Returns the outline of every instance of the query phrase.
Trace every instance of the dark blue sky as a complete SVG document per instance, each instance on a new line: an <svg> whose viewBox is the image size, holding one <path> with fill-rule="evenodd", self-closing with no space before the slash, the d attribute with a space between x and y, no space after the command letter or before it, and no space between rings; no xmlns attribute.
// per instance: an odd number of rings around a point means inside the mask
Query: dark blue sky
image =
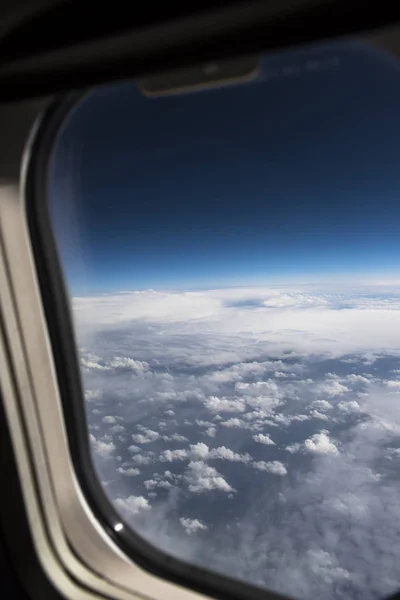
<svg viewBox="0 0 400 600"><path fill-rule="evenodd" d="M328 281L333 277L399 278L400 168L400 71L395 59L355 43L280 53L265 58L260 76L250 83L162 98L144 98L133 83L113 85L92 93L70 116L55 148L50 175L50 201L59 246L68 281L74 293L90 293L147 288L184 288L288 282Z"/></svg>

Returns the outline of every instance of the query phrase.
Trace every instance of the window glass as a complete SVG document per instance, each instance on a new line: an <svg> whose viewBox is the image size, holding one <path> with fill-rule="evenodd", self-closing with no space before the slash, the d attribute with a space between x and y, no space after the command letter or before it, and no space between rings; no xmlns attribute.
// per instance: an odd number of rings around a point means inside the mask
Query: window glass
<svg viewBox="0 0 400 600"><path fill-rule="evenodd" d="M400 269L400 169L400 76L398 59L362 42L346 42L267 54L250 78L207 89L151 95L133 81L93 90L67 118L57 138L51 160L49 180L51 217L72 307L94 467L108 497L129 525L152 543L174 556L297 598L379 598L400 588ZM204 73L215 74L217 66L206 64Z"/></svg>

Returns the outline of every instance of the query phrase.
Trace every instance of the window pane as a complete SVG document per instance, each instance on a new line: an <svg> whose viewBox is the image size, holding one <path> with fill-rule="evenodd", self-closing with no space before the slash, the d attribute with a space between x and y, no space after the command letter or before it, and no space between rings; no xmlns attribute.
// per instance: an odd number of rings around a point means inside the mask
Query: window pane
<svg viewBox="0 0 400 600"><path fill-rule="evenodd" d="M59 252L71 298L94 465L108 497L134 530L174 556L298 598L379 598L400 588L400 479L400 279L399 266L400 168L400 80L398 59L360 41L298 49L265 56L250 78L194 92L149 95L141 85L130 82L94 90L67 119L56 142L50 165L50 206ZM215 76L216 65L207 65L204 73Z"/></svg>

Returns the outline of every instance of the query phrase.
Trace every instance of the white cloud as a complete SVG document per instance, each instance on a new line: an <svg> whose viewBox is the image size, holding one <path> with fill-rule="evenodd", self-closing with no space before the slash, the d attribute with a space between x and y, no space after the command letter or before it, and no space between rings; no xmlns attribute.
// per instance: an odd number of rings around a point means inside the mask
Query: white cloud
<svg viewBox="0 0 400 600"><path fill-rule="evenodd" d="M264 381L260 381L252 383L240 382L235 384L235 389L240 392L244 392L244 394L252 396L257 396L278 397L280 396L280 389L274 380L270 380Z"/></svg>
<svg viewBox="0 0 400 600"><path fill-rule="evenodd" d="M144 372L149 370L149 364L146 362L133 360L133 358L116 356L108 362L108 366L115 369L128 369L132 370L136 372Z"/></svg>
<svg viewBox="0 0 400 600"><path fill-rule="evenodd" d="M139 446L135 445L131 445L128 447L128 451L132 453L135 453L140 452L141 448Z"/></svg>
<svg viewBox="0 0 400 600"><path fill-rule="evenodd" d="M209 457L211 459L219 459L231 461L236 462L248 463L252 461L252 457L248 453L242 454L233 452L232 450L223 446L211 450L205 458Z"/></svg>
<svg viewBox="0 0 400 600"><path fill-rule="evenodd" d="M145 444L150 443L156 440L161 436L158 432L148 429L149 430L144 429L144 433L138 434L134 434L131 436L133 441L137 444Z"/></svg>
<svg viewBox="0 0 400 600"><path fill-rule="evenodd" d="M84 392L85 399L89 402L95 401L97 400L101 400L103 396L103 393L101 389L91 390L93 389L86 389Z"/></svg>
<svg viewBox="0 0 400 600"><path fill-rule="evenodd" d="M130 459L130 461L136 465L148 465L154 462L154 458L152 456L146 455L134 454Z"/></svg>
<svg viewBox="0 0 400 600"><path fill-rule="evenodd" d="M354 383L361 383L365 385L370 385L371 383L371 378L370 378L365 375L353 374L349 374L343 379L347 382Z"/></svg>
<svg viewBox="0 0 400 600"><path fill-rule="evenodd" d="M144 486L145 486L147 490L153 490L157 488L169 489L173 488L173 484L171 482L163 480L157 479L150 479L152 480L148 480L144 481Z"/></svg>
<svg viewBox="0 0 400 600"><path fill-rule="evenodd" d="M201 442L193 445L190 445L189 455L191 459L196 460L201 459L205 459L208 457L209 453L209 447L204 443Z"/></svg>
<svg viewBox="0 0 400 600"><path fill-rule="evenodd" d="M273 474L283 476L287 474L287 469L283 463L275 460L276 461L267 461L269 462L261 461L252 462L252 466L258 470L267 472Z"/></svg>
<svg viewBox="0 0 400 600"><path fill-rule="evenodd" d="M210 437L213 437L213 439L216 435L217 431L216 427L215 427L212 426L207 428L205 433Z"/></svg>
<svg viewBox="0 0 400 600"><path fill-rule="evenodd" d="M345 596L375 600L394 591L400 584L398 572L400 513L397 500L400 490L395 473L400 428L400 412L396 399L400 384L393 377L394 357L384 373L386 356L399 356L400 295L392 286L390 299L379 298L376 289L361 293L342 287L333 293L305 287L296 289L216 290L192 293L143 292L77 300L81 337L97 354L85 352L82 367L86 390L101 390L103 394L87 394L90 426L96 432L103 415L115 411L123 415L126 428L142 419L150 428L135 429L134 434L147 441L154 428L161 432L160 445L172 444L158 456L145 452L138 446L129 446L130 458L119 469L134 471L143 464L146 481L131 480L150 497L158 497L151 510L141 509L142 535L192 563L203 559L207 566L299 598L319 597L332 600ZM175 521L187 513L187 490L195 494L218 493L218 535L212 514L201 536L186 536L184 524ZM281 459L283 440L301 440L288 446L284 462L254 460L229 448L246 449L270 427L278 447L269 448ZM107 457L114 454L114 424L104 436L91 442ZM114 358L128 354L153 367L141 369L112 365ZM115 489L115 465L104 460L109 496L123 499ZM241 477L252 475L256 483L245 488ZM251 307L242 308L241 299L259 299ZM119 436L118 451L127 460L119 441L128 446L124 436ZM240 523L233 518L236 500L240 509ZM171 468L160 476L151 472L156 469ZM291 456L289 452L306 454L313 459ZM159 494L159 489L173 487L170 494ZM203 446L189 443L201 439L208 441ZM245 463L240 468L229 460ZM182 446L175 451L173 441Z"/></svg>
<svg viewBox="0 0 400 600"><path fill-rule="evenodd" d="M117 424L115 425L109 429L109 432L113 434L116 434L125 432L125 428L121 425L119 424Z"/></svg>
<svg viewBox="0 0 400 600"><path fill-rule="evenodd" d="M212 412L217 413L226 413L224 412L233 413L237 413L244 412L245 408L245 402L239 398L235 399L223 398L219 398L215 396L211 396L205 400L205 404L206 408Z"/></svg>
<svg viewBox="0 0 400 600"><path fill-rule="evenodd" d="M106 416L102 418L103 423L111 424L115 424L117 421L115 417L113 416Z"/></svg>
<svg viewBox="0 0 400 600"><path fill-rule="evenodd" d="M233 428L247 428L249 427L247 423L242 419L240 419L236 417L233 417L221 423L224 427Z"/></svg>
<svg viewBox="0 0 400 600"><path fill-rule="evenodd" d="M266 445L275 445L275 443L268 434L264 434L260 433L253 436L253 440L258 443Z"/></svg>
<svg viewBox="0 0 400 600"><path fill-rule="evenodd" d="M169 438L171 441L182 442L187 442L188 440L186 436L180 435L176 433L174 433L170 435Z"/></svg>
<svg viewBox="0 0 400 600"><path fill-rule="evenodd" d="M359 403L357 401L353 400L348 400L350 401L343 401L339 402L337 406L339 410L345 413L357 413L361 412L361 407Z"/></svg>
<svg viewBox="0 0 400 600"><path fill-rule="evenodd" d="M319 433L315 434L308 439L304 443L304 449L308 452L318 454L338 454L339 452L336 445L329 439L328 431L324 430Z"/></svg>
<svg viewBox="0 0 400 600"><path fill-rule="evenodd" d="M168 450L165 450L160 454L159 459L163 462L170 462L186 460L188 457L188 451L185 449L178 449L172 450L166 449Z"/></svg>
<svg viewBox="0 0 400 600"><path fill-rule="evenodd" d="M141 474L141 472L139 469L135 468L128 468L126 469L122 467L118 467L117 470L117 472L123 475L131 477Z"/></svg>
<svg viewBox="0 0 400 600"><path fill-rule="evenodd" d="M91 360L89 360L83 357L82 356L80 360L82 368L86 370L91 370L106 371L110 370L110 366L102 365L98 363Z"/></svg>
<svg viewBox="0 0 400 600"><path fill-rule="evenodd" d="M311 405L312 406L320 410L329 410L333 408L333 405L329 402L326 400L316 400L312 402Z"/></svg>
<svg viewBox="0 0 400 600"><path fill-rule="evenodd" d="M323 430L313 435L302 443L295 443L286 447L286 450L291 453L295 453L299 451L313 454L322 455L328 454L335 455L339 455L339 450L335 444L329 437L329 433L327 430Z"/></svg>
<svg viewBox="0 0 400 600"><path fill-rule="evenodd" d="M211 467L202 461L191 461L189 464L185 472L184 478L188 485L189 492L197 493L201 493L209 491L216 490L227 493L235 491L215 468Z"/></svg>
<svg viewBox="0 0 400 600"><path fill-rule="evenodd" d="M90 441L94 452L102 458L109 458L115 449L115 445L112 441L108 442L103 439L97 439L90 433Z"/></svg>
<svg viewBox="0 0 400 600"><path fill-rule="evenodd" d="M342 395L350 391L348 387L340 383L336 380L330 380L332 381L327 381L318 385L318 389L320 393L327 396L332 398L337 396Z"/></svg>
<svg viewBox="0 0 400 600"><path fill-rule="evenodd" d="M182 526L185 530L187 534L191 534L197 531L202 530L206 530L207 526L199 520L197 519L193 519L181 517L179 520Z"/></svg>
<svg viewBox="0 0 400 600"><path fill-rule="evenodd" d="M151 508L149 503L147 499L142 496L135 496L131 495L125 499L117 497L114 501L114 503L121 512L127 514L128 517L135 515L140 512L144 510L148 510Z"/></svg>
<svg viewBox="0 0 400 600"><path fill-rule="evenodd" d="M399 389L400 391L400 381L394 380L389 380L387 381L386 382L386 386L389 388L397 390Z"/></svg>
<svg viewBox="0 0 400 600"><path fill-rule="evenodd" d="M326 421L331 420L329 416L326 414L316 410L312 410L311 412L310 410L310 417L315 418L313 419L318 419Z"/></svg>

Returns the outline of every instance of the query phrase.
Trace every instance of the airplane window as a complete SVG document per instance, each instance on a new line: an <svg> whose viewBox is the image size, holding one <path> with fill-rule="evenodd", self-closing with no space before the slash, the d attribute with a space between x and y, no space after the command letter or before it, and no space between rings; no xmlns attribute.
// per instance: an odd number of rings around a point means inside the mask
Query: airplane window
<svg viewBox="0 0 400 600"><path fill-rule="evenodd" d="M71 304L84 392L84 403L93 463L105 493L122 518L115 530L128 526L169 555L295 598L378 599L400 588L400 337L400 199L400 72L398 59L364 42L344 42L267 54L252 67L219 81L220 65L204 65L201 77L195 71L99 88L89 93L66 118L52 152L49 181L51 218Z"/></svg>

